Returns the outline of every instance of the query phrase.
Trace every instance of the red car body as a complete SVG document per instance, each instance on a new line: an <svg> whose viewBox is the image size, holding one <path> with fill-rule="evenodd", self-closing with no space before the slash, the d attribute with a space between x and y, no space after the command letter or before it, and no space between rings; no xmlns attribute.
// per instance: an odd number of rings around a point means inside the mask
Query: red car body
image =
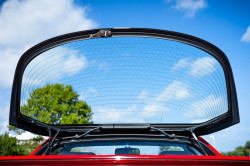
<svg viewBox="0 0 250 166"><path fill-rule="evenodd" d="M129 165L165 165L188 166L207 165L216 166L239 165L250 165L250 157L241 157L223 156L211 145L201 137L198 137L198 139L207 145L217 156L191 156L169 155L110 155L62 155L40 156L36 156L34 155L43 145L49 141L48 139L42 144L28 156L12 156L0 157L0 165L26 165L35 166L52 165L56 166L81 165L118 165L122 166Z"/></svg>
<svg viewBox="0 0 250 166"><path fill-rule="evenodd" d="M112 155L77 155L71 156L73 155L57 156L33 156L34 153L41 148L42 145L37 148L30 156L8 156L0 158L0 165L27 165L34 166L53 165L57 166L80 165L118 165L122 166L127 165L171 165L186 166L209 165L213 166L242 165L250 165L250 157L239 157L223 156L209 144L205 140L198 138L202 141L208 145L214 152L218 156L191 156L169 155L161 155L163 156L155 155Z"/></svg>

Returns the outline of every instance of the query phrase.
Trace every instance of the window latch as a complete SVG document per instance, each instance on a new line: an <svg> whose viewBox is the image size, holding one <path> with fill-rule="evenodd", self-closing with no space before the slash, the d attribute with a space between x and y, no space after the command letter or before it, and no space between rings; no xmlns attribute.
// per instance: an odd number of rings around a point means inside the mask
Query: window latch
<svg viewBox="0 0 250 166"><path fill-rule="evenodd" d="M107 30L100 30L100 31L94 34L92 34L90 35L90 39L96 38L100 38L105 37L105 38L109 37L113 36L112 35L111 31Z"/></svg>

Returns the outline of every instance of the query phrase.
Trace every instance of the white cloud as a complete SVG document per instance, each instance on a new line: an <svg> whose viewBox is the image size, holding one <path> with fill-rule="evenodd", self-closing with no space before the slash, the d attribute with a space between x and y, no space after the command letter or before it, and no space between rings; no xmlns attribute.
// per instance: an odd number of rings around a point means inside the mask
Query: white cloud
<svg viewBox="0 0 250 166"><path fill-rule="evenodd" d="M33 59L28 65L25 70L23 76L22 88L21 90L22 94L21 99L21 103L22 105L26 103L26 102L29 97L29 93L31 93L34 89L42 87L50 81L50 84L53 84L66 75L72 76L80 72L80 71L88 66L87 60L84 55L80 54L78 50L74 50L72 49L70 50L64 47L60 46L53 49L47 51Z"/></svg>
<svg viewBox="0 0 250 166"><path fill-rule="evenodd" d="M162 106L164 105L159 105L152 103L153 104L149 104L144 107L141 111L141 116L145 118L150 118L150 123L154 121L158 123L160 119L161 117L162 119L163 112L165 113L169 111L169 108L167 107Z"/></svg>
<svg viewBox="0 0 250 166"><path fill-rule="evenodd" d="M175 80L174 80L164 91L157 95L158 96L154 99L157 101L161 101L165 102L171 100L179 100L190 97L191 94L190 93L186 87L185 87L183 82Z"/></svg>
<svg viewBox="0 0 250 166"><path fill-rule="evenodd" d="M75 55L70 55L63 63L63 71L69 75L71 76L74 75L82 70L82 69L87 67L87 58L86 60L85 56L81 55L82 56L78 57Z"/></svg>
<svg viewBox="0 0 250 166"><path fill-rule="evenodd" d="M17 64L18 60L20 56L24 51L24 49L15 49L3 47L2 48L0 44L1 55L0 53L0 57L1 59L0 62L0 71L3 71L1 72L0 83L0 88L7 88L11 87L11 86L13 82L15 68ZM0 28L1 30L1 25ZM0 39L1 41L1 37Z"/></svg>
<svg viewBox="0 0 250 166"><path fill-rule="evenodd" d="M46 39L59 35L76 31L95 28L98 25L92 20L87 17L88 7L77 6L73 0L33 0L8 0L2 4L0 11L0 48L1 52L0 57L1 58L0 65L0 71L2 71L0 79L0 92L5 89L8 90L12 86L15 68L19 58L30 47ZM1 132L8 130L6 127L8 121L9 109L9 103L1 103L0 111L1 115L0 122ZM87 64L84 58L73 57L80 67L71 71L71 73L77 72L80 68L84 68ZM72 60L65 61L70 67Z"/></svg>
<svg viewBox="0 0 250 166"><path fill-rule="evenodd" d="M202 57L204 58L200 58L195 61L190 65L191 69L190 74L195 77L201 77L209 74L214 72L215 70L216 72L216 68L215 66L217 62L214 58L210 57Z"/></svg>
<svg viewBox="0 0 250 166"><path fill-rule="evenodd" d="M184 83L180 81L175 80L170 84L161 92L151 97L149 97L150 94L145 90L142 91L137 97L138 100L144 100L151 105L152 103L165 102L169 101L170 100L179 100L187 98L191 96L191 95L187 87L185 87Z"/></svg>
<svg viewBox="0 0 250 166"><path fill-rule="evenodd" d="M86 13L87 7L82 7L76 6L72 0L35 0L37 1L29 0L25 0L21 1L17 0L9 0L4 3L1 9L0 20L1 29L0 38L0 45L8 47L11 46L15 46L20 48L20 43L27 44L34 44L48 38L58 35L70 32L83 30L92 28L96 26L96 23L86 17Z"/></svg>
<svg viewBox="0 0 250 166"><path fill-rule="evenodd" d="M188 74L192 75L194 77L201 77L212 73L216 71L216 67L215 67L217 62L214 58L210 57L201 57L203 58L199 58L192 62L188 62L188 59L186 58L181 59L172 67L171 71L182 70L190 70Z"/></svg>
<svg viewBox="0 0 250 166"><path fill-rule="evenodd" d="M183 58L185 59L180 59L174 66L172 69L172 70L176 70L185 68L189 66L187 59L188 58Z"/></svg>
<svg viewBox="0 0 250 166"><path fill-rule="evenodd" d="M148 104L150 105L146 105L142 110L142 111L147 112L147 111L156 112L160 112L165 108L163 106L152 104Z"/></svg>
<svg viewBox="0 0 250 166"><path fill-rule="evenodd" d="M20 135L18 135L8 134L12 137L15 137L19 140L26 140L31 139L37 136L38 135L33 134L29 132L26 131Z"/></svg>
<svg viewBox="0 0 250 166"><path fill-rule="evenodd" d="M116 108L106 107L92 108L93 113L94 111L93 119L94 123L143 123L155 123L159 122L160 119L162 114L162 111L168 111L168 108L159 105L149 104L143 107L139 105L134 104L125 108Z"/></svg>
<svg viewBox="0 0 250 166"><path fill-rule="evenodd" d="M156 95L151 97L149 96L150 94L145 90L143 90L137 97L138 100L141 100L145 102L146 104L141 110L141 116L145 118L152 118L149 120L159 122L160 119L159 119L162 115L163 111L165 113L169 111L170 109L166 103L167 102L171 100L180 100L185 99L191 96L191 95L187 87L185 87L183 83L180 81L175 80L165 88L161 93L155 94Z"/></svg>
<svg viewBox="0 0 250 166"><path fill-rule="evenodd" d="M142 115L136 106L137 105L132 105L132 106L125 108L107 108L109 107L104 108L100 107L101 108L94 108L92 109L94 113L93 117L93 121L96 123L144 123L144 117L142 116L138 116L139 114Z"/></svg>
<svg viewBox="0 0 250 166"><path fill-rule="evenodd" d="M86 91L80 93L79 99L81 100L85 100L87 98L91 96L97 96L98 95L98 91L94 88L93 87L89 87Z"/></svg>
<svg viewBox="0 0 250 166"><path fill-rule="evenodd" d="M10 133L9 136L14 137L15 137L19 140L27 140L37 137L37 135L26 131L20 135L14 135ZM43 136L44 139L48 139L50 137L47 137Z"/></svg>
<svg viewBox="0 0 250 166"><path fill-rule="evenodd" d="M248 42L250 42L250 25L247 29L247 30L243 36L242 35L241 41Z"/></svg>
<svg viewBox="0 0 250 166"><path fill-rule="evenodd" d="M203 119L196 119L191 121L191 123L200 123L204 122L208 120L207 118Z"/></svg>
<svg viewBox="0 0 250 166"><path fill-rule="evenodd" d="M29 0L20 1L16 0L10 0L3 3L0 13L0 46L1 52L0 71L4 71L0 78L0 88L6 88L11 87L13 79L14 73L15 68L18 60L21 55L25 51L30 47L46 39L59 35L71 32L83 30L92 28L96 27L96 23L90 19L88 19L86 15L87 7L81 7L74 4L73 0L55 0L51 1L47 0L35 0L37 1Z"/></svg>
<svg viewBox="0 0 250 166"><path fill-rule="evenodd" d="M211 95L203 99L199 100L191 104L191 108L194 108L192 114L187 113L186 116L188 118L198 118L200 119L195 119L190 122L193 123L198 123L202 121L200 120L206 120L214 118L226 112L228 108L224 107L226 104L226 100L222 97L217 97L213 95ZM196 116L193 116L194 115Z"/></svg>
<svg viewBox="0 0 250 166"><path fill-rule="evenodd" d="M193 18L197 12L198 11L207 7L207 4L205 0L175 0L175 6L173 7L177 9L185 12L186 17ZM173 1L173 0L169 0L165 0L166 3L169 3Z"/></svg>
<svg viewBox="0 0 250 166"><path fill-rule="evenodd" d="M149 93L145 90L142 90L142 91L137 97L138 100L147 100L148 98Z"/></svg>
<svg viewBox="0 0 250 166"><path fill-rule="evenodd" d="M57 81L62 77L66 75L67 75L71 76L76 74L88 66L88 64L87 60L84 55L80 54L78 50L70 49L60 46L55 48L54 48L43 53L38 56L31 61L26 68L24 72L22 84L30 86L31 85L38 85L42 86L44 85L40 83L45 83L46 81L50 81L52 80Z"/></svg>

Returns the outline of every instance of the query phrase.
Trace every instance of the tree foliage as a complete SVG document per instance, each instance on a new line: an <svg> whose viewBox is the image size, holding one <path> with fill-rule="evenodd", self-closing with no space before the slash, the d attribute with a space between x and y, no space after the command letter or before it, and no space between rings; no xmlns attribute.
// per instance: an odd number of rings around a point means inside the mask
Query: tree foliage
<svg viewBox="0 0 250 166"><path fill-rule="evenodd" d="M221 155L224 156L249 156L250 154L250 141L247 141L245 147L241 146L237 147L234 151L226 152L221 152Z"/></svg>
<svg viewBox="0 0 250 166"><path fill-rule="evenodd" d="M32 118L45 123L50 124L90 124L94 122L91 120L93 114L90 107L84 102L78 99L79 95L76 91L74 91L71 85L55 84L48 84L41 88L36 89L30 94L30 98L27 100L27 104L21 105L21 113ZM8 133L4 133L6 134L0 135L0 156L7 156L28 155L36 149L40 145L43 140L43 136L38 136L34 138L27 141L23 142L18 141L16 137L10 137ZM8 125L9 131L13 131L20 135L25 131L10 125Z"/></svg>
<svg viewBox="0 0 250 166"><path fill-rule="evenodd" d="M250 141L247 141L245 147L246 149L250 149Z"/></svg>
<svg viewBox="0 0 250 166"><path fill-rule="evenodd" d="M12 131L18 134L19 135L20 135L26 131L23 130L18 128L11 125L6 126L8 127L9 131Z"/></svg>
<svg viewBox="0 0 250 166"><path fill-rule="evenodd" d="M36 89L30 94L30 98L27 100L27 104L21 105L21 113L32 118L45 123L50 124L58 125L59 124L90 124L94 122L91 121L93 113L92 114L91 108L87 104L87 103L82 101L78 99L79 95L76 91L74 91L71 85L66 85L55 83L57 84L48 84L41 88Z"/></svg>
<svg viewBox="0 0 250 166"><path fill-rule="evenodd" d="M184 150L180 147L176 146L160 146L159 149L159 154L163 151L181 151Z"/></svg>
<svg viewBox="0 0 250 166"><path fill-rule="evenodd" d="M44 140L42 136L38 136L27 141L20 141L15 137L8 136L10 135L7 132L2 135L0 135L0 156L19 156L28 155L34 151Z"/></svg>
<svg viewBox="0 0 250 166"><path fill-rule="evenodd" d="M28 154L32 153L37 147L41 145L41 144L44 140L42 136L38 136L36 137L35 137L29 140L24 142L21 144L26 150Z"/></svg>
<svg viewBox="0 0 250 166"><path fill-rule="evenodd" d="M29 152L20 144L20 140L19 142L16 137L10 137L8 133L4 133L3 135L0 135L0 156L16 156L25 155L29 155Z"/></svg>

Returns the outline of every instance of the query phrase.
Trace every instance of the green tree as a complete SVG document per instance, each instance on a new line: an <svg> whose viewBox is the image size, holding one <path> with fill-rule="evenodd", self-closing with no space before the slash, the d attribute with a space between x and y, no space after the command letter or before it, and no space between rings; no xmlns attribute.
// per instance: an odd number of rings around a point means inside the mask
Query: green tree
<svg viewBox="0 0 250 166"><path fill-rule="evenodd" d="M246 149L250 149L250 141L247 141L245 147Z"/></svg>
<svg viewBox="0 0 250 166"><path fill-rule="evenodd" d="M79 149L76 147L73 148L69 151L72 152L81 152L80 149Z"/></svg>
<svg viewBox="0 0 250 166"><path fill-rule="evenodd" d="M176 146L160 146L159 149L159 154L163 151L181 151L184 150L180 147Z"/></svg>
<svg viewBox="0 0 250 166"><path fill-rule="evenodd" d="M21 105L21 113L32 118L45 123L50 124L91 124L94 122L91 120L93 114L90 107L84 102L78 99L79 95L76 91L74 91L71 85L55 84L48 84L41 88L36 89L30 94L30 98L27 100L27 104ZM5 144L0 144L0 155L10 156L21 155L28 155L36 149L40 144L43 140L42 136L38 136L28 141L22 143L18 141L15 137L10 137L6 134L0 137L0 138L4 140ZM10 131L13 131L20 135L25 131L10 125L8 127ZM7 149L12 147L9 152Z"/></svg>
<svg viewBox="0 0 250 166"><path fill-rule="evenodd" d="M0 156L16 156L25 155L29 155L29 152L20 144L20 140L19 142L16 137L10 137L8 133L4 133L3 135L0 135Z"/></svg>
<svg viewBox="0 0 250 166"><path fill-rule="evenodd" d="M74 91L71 85L66 85L55 83L57 84L48 84L41 88L36 89L30 94L30 98L27 100L27 104L21 105L21 113L32 118L45 123L50 124L58 125L59 124L90 124L94 123L91 121L93 113L92 114L91 108L87 104L87 103L78 99L79 95L76 91Z"/></svg>
<svg viewBox="0 0 250 166"><path fill-rule="evenodd" d="M28 153L29 154L33 152L37 147L41 145L41 144L44 140L42 136L39 136L35 137L29 140L22 143L21 145L25 148Z"/></svg>
<svg viewBox="0 0 250 166"><path fill-rule="evenodd" d="M6 126L8 127L9 131L12 131L18 134L19 135L20 135L25 132L25 131L11 125Z"/></svg>
<svg viewBox="0 0 250 166"><path fill-rule="evenodd" d="M221 152L221 155L224 156L249 156L250 150L250 141L247 141L245 147L241 146L237 147L234 151L226 152Z"/></svg>

